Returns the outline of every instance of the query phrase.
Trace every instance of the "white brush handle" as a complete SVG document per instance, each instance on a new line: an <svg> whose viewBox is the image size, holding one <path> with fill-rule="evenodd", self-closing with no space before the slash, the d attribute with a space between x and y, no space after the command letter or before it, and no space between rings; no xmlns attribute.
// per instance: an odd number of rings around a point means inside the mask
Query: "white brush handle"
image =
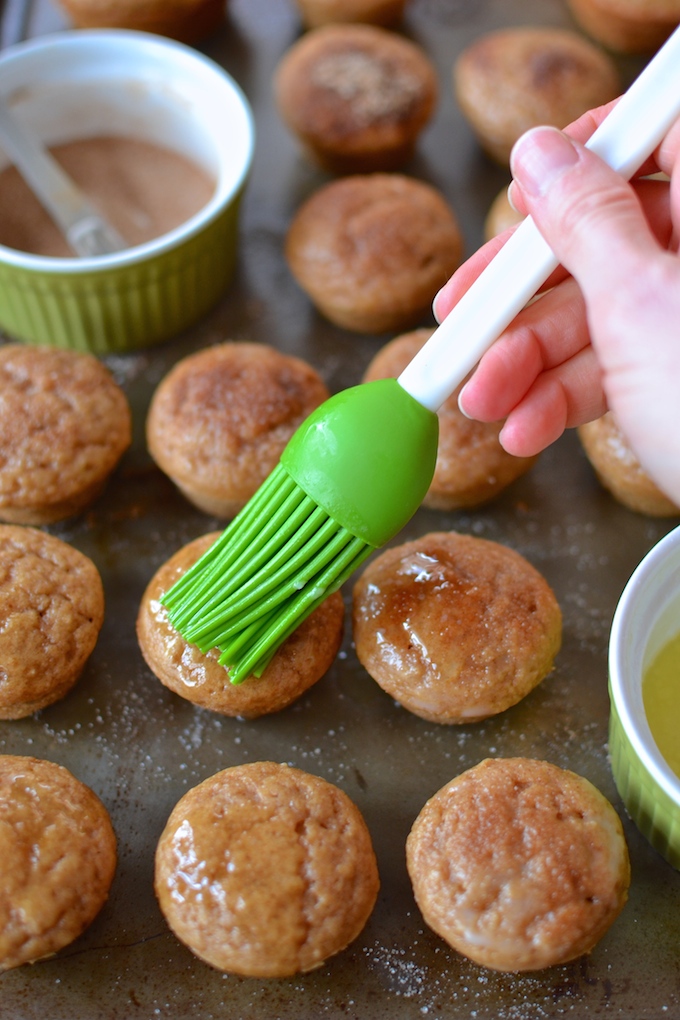
<svg viewBox="0 0 680 1020"><path fill-rule="evenodd" d="M424 406L435 412L464 379L486 351L534 295L559 263L531 219L527 217L397 379L402 387ZM587 147L628 180L652 153L680 113L680 26L674 32L587 142Z"/></svg>

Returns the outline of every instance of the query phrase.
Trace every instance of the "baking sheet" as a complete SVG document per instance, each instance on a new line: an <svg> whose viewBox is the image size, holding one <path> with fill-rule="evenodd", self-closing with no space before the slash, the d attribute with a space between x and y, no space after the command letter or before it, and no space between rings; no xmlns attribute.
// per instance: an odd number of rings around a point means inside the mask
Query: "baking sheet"
<svg viewBox="0 0 680 1020"><path fill-rule="evenodd" d="M607 757L607 640L611 617L624 583L647 550L678 522L647 519L623 509L599 487L573 433L545 452L536 467L492 504L474 512L419 511L398 541L447 527L505 543L520 551L543 572L557 594L564 616L563 646L553 674L523 702L493 720L463 727L437 727L406 713L378 688L355 660L348 620L343 648L330 673L298 702L278 715L250 722L227 719L196 708L165 690L147 669L137 647L134 626L141 593L152 574L178 547L219 524L191 507L152 464L144 445L144 419L152 391L168 369L187 353L223 339L263 341L310 360L334 391L354 383L385 338L350 334L323 322L291 280L281 253L286 227L301 201L328 178L309 165L278 119L271 99L271 71L301 30L291 0L230 0L225 29L201 48L229 70L246 91L254 110L258 135L255 162L243 209L241 254L237 277L219 306L197 327L159 348L106 360L132 401L135 442L99 503L83 517L49 529L90 556L101 570L106 592L106 620L96 649L78 686L66 699L26 720L0 723L0 753L33 754L61 763L94 788L109 808L119 842L119 865L109 901L87 933L53 958L0 977L0 1017L17 1020L153 1020L157 1017L244 1020L394 1020L457 1020L463 1018L506 1020L603 1016L651 1020L680 1016L680 876L648 845L627 818L614 786ZM287 761L341 786L361 808L373 836L382 882L376 909L362 934L348 949L311 974L267 982L222 975L194 958L172 935L159 912L152 889L154 848L170 810L186 790L225 766L262 759ZM621 916L589 957L535 974L512 976L487 971L463 959L426 928L412 898L403 848L411 824L428 797L458 773L490 755L542 757L590 778L622 814L632 859L631 897ZM473 37L496 27L517 24L572 25L563 3L554 0L411 0L403 30L423 45L440 69L441 101L408 171L439 186L459 215L469 255L481 241L485 211L509 176L482 156L451 98L450 71L454 58ZM36 0L29 14L29 34L57 31L66 25L57 7ZM640 68L638 59L619 61L626 81Z"/></svg>

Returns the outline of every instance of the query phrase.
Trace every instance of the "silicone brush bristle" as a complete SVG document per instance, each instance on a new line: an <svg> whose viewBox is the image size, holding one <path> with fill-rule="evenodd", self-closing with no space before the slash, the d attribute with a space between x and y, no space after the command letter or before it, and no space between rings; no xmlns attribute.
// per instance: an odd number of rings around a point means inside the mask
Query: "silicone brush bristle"
<svg viewBox="0 0 680 1020"><path fill-rule="evenodd" d="M414 400L394 379L366 383L334 395L309 416L289 441L276 468L221 536L163 597L169 620L184 639L204 652L216 648L233 684L251 675L260 676L278 647L327 596L341 587L367 556L398 532L418 507L434 473L437 443L437 417Z"/></svg>
<svg viewBox="0 0 680 1020"><path fill-rule="evenodd" d="M231 683L239 683L251 674L260 677L275 650L328 595L339 588L374 548L342 527L301 490L280 464L245 508L218 539L163 597L171 624L204 653L215 647L221 651L219 662L228 668Z"/></svg>

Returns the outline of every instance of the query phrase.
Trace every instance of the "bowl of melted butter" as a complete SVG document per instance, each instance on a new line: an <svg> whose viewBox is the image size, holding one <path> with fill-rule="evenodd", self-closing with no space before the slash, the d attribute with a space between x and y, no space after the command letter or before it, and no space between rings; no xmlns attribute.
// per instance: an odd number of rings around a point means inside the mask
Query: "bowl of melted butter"
<svg viewBox="0 0 680 1020"><path fill-rule="evenodd" d="M680 671L680 527L673 530L657 543L637 567L624 589L614 615L609 644L609 689L611 706L609 740L612 770L617 787L629 814L640 830L673 867L680 869Z"/></svg>
<svg viewBox="0 0 680 1020"><path fill-rule="evenodd" d="M8 49L0 60L0 96L18 122L37 137L124 240L124 248L110 255L78 258L16 169L0 150L0 328L14 339L105 354L139 349L166 339L192 325L217 303L231 280L237 256L239 207L253 159L254 131L251 109L238 84L222 68L189 46L146 33L123 30L79 30L56 33Z"/></svg>

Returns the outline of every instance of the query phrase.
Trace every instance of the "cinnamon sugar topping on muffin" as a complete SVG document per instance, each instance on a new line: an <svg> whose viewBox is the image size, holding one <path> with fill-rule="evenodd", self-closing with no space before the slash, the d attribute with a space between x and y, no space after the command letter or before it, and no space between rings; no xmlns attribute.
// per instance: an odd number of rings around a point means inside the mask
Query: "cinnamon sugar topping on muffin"
<svg viewBox="0 0 680 1020"><path fill-rule="evenodd" d="M407 841L407 863L417 902L427 924L455 949L480 965L502 971L529 971L562 964L590 951L613 923L626 902L630 878L629 857L620 820L610 803L590 782L572 772L543 761L511 758L486 760L451 781L427 802L415 822Z"/></svg>
<svg viewBox="0 0 680 1020"><path fill-rule="evenodd" d="M409 40L374 26L347 24L317 29L302 37L282 58L275 76L275 96L282 118L316 161L332 172L341 173L399 169L412 154L418 137L433 113L438 93L436 72L424 52Z"/></svg>

